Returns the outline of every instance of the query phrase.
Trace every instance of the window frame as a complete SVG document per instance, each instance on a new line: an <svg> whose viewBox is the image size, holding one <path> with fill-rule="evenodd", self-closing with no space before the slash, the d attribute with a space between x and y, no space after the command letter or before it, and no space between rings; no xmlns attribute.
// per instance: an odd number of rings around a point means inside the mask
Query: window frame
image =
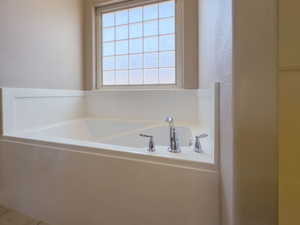
<svg viewBox="0 0 300 225"><path fill-rule="evenodd" d="M131 1L117 0L108 0L110 1L99 2L95 7L95 41L94 45L96 49L95 52L96 56L95 57L95 88L98 89L179 89L183 88L183 56L183 34L183 14L183 0L175 0L175 65L176 63L175 72L175 84L142 84L108 85L103 85L102 64L102 14L124 9L127 9L132 7L136 7L168 1L169 0L135 0Z"/></svg>

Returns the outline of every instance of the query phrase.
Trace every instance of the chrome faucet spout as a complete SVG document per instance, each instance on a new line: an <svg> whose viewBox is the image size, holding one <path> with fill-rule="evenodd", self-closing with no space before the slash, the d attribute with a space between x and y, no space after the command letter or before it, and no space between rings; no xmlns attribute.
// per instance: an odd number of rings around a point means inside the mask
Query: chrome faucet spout
<svg viewBox="0 0 300 225"><path fill-rule="evenodd" d="M179 141L177 137L176 129L174 125L174 118L169 116L165 120L168 124L169 122L169 136L170 142L168 150L173 153L180 153L181 151L179 144Z"/></svg>

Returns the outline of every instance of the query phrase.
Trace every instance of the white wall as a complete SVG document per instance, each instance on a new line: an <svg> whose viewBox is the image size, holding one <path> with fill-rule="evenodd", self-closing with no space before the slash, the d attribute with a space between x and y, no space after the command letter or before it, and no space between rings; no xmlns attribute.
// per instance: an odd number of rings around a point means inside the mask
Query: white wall
<svg viewBox="0 0 300 225"><path fill-rule="evenodd" d="M200 72L199 86L205 86L214 81L221 81L221 172L222 210L223 224L248 225L271 225L278 224L277 211L277 139L277 70L277 0L255 1L241 0L199 0L200 14L200 21L199 26L200 38L199 42L200 50L199 64ZM294 59L295 50L285 54Z"/></svg>
<svg viewBox="0 0 300 225"><path fill-rule="evenodd" d="M217 81L223 83L232 84L232 0L199 0L199 88L205 88Z"/></svg>
<svg viewBox="0 0 300 225"><path fill-rule="evenodd" d="M234 224L234 213L235 209L234 200L234 159L233 136L233 122L232 117L233 109L232 91L233 87L232 80L232 22L232 0L199 0L199 87L201 88L209 86L216 81L220 81L220 168L221 176L220 189L221 191L222 225L230 225Z"/></svg>
<svg viewBox="0 0 300 225"><path fill-rule="evenodd" d="M37 0L0 0L0 87L42 88L71 89L82 89L84 81L83 72L83 60L82 55L83 49L83 33L82 29L83 25L83 4L82 0L47 0L43 1Z"/></svg>

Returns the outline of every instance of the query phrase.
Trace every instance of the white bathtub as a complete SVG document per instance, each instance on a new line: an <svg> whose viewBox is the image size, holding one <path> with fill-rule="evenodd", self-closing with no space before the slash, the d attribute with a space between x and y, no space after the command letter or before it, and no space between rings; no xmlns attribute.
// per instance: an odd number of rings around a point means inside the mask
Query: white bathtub
<svg viewBox="0 0 300 225"><path fill-rule="evenodd" d="M0 203L6 206L17 209L26 214L52 224L71 225L97 225L101 224L112 225L120 224L129 225L200 225L220 225L220 178L218 164L217 123L218 119L213 94L209 91L171 91L127 93L120 92L116 93L104 92L88 93L77 91L18 89L2 89L3 109L3 134L0 138ZM169 132L167 125L163 120L166 115L173 115L182 148L182 153L171 153L167 151ZM202 140L204 153L196 153L188 146L190 138L202 133L208 133L209 137ZM152 153L147 152L148 140L140 137L140 133L153 135L157 151ZM178 107L178 102L184 103L184 107ZM137 111L136 105L144 109ZM123 119L110 119L109 116ZM115 111L116 107L123 110Z"/></svg>
<svg viewBox="0 0 300 225"><path fill-rule="evenodd" d="M129 121L114 119L104 119L86 118L55 124L50 126L24 131L15 135L16 137L33 140L37 140L52 143L67 144L85 147L93 147L95 152L96 147L99 153L106 151L115 151L119 153L130 153L131 156L136 155L136 157L142 156L147 157L147 156L161 160L166 159L174 159L173 163L179 163L181 161L199 162L214 165L214 156L211 143L211 137L201 140L204 152L200 153L194 152L190 142L195 136L205 132L199 126L181 122L177 124L176 128L182 152L178 153L171 153L168 151L169 139L169 128L164 122L150 121ZM149 140L138 136L142 133L154 136L154 140L156 148L156 152L148 152L147 148Z"/></svg>

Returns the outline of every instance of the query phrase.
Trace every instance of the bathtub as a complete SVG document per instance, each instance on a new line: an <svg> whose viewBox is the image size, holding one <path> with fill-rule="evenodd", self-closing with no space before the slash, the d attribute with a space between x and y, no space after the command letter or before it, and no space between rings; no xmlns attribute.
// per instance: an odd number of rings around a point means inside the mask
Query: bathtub
<svg viewBox="0 0 300 225"><path fill-rule="evenodd" d="M152 92L127 93L93 93L91 97L86 92L76 91L17 89L4 89L2 93L3 106L3 134L0 138L0 203L4 205L51 224L68 225L97 225L101 224L112 225L120 224L129 225L200 225L220 225L220 179L218 161L218 151L217 124L208 124L215 116L211 107L211 95L194 91ZM175 124L182 150L180 154L168 152L169 136L169 129L163 118L174 112ZM190 145L191 138L202 133L208 133L210 137L202 139L203 153L196 153ZM153 135L156 147L156 152L147 152L148 140L139 136L140 133ZM117 116L107 117L118 112L112 111L118 104L114 99L123 100L123 104L131 106ZM184 102L186 109L178 108L177 102ZM144 113L137 110L129 110L138 104ZM196 118L197 107L201 108L200 119ZM148 111L153 107L157 110L152 114ZM198 97L202 99L201 104L197 105ZM161 101L164 103L153 106Z"/></svg>
<svg viewBox="0 0 300 225"><path fill-rule="evenodd" d="M181 149L181 153L172 153L168 151L169 141L169 128L164 122L152 121L139 121L131 120L88 118L80 118L82 119L72 120L44 127L23 131L15 134L14 137L26 140L39 141L57 144L81 146L82 147L87 147L84 151L103 153L108 154L110 150L112 154L117 154L123 156L127 156L146 159L170 162L180 165L188 165L200 167L214 166L214 156L210 137L200 140L203 148L203 153L196 153L193 149L193 137L202 133L207 133L197 125L181 122L175 125ZM147 147L150 140L140 137L141 134L153 135L156 151L154 152L149 152Z"/></svg>

